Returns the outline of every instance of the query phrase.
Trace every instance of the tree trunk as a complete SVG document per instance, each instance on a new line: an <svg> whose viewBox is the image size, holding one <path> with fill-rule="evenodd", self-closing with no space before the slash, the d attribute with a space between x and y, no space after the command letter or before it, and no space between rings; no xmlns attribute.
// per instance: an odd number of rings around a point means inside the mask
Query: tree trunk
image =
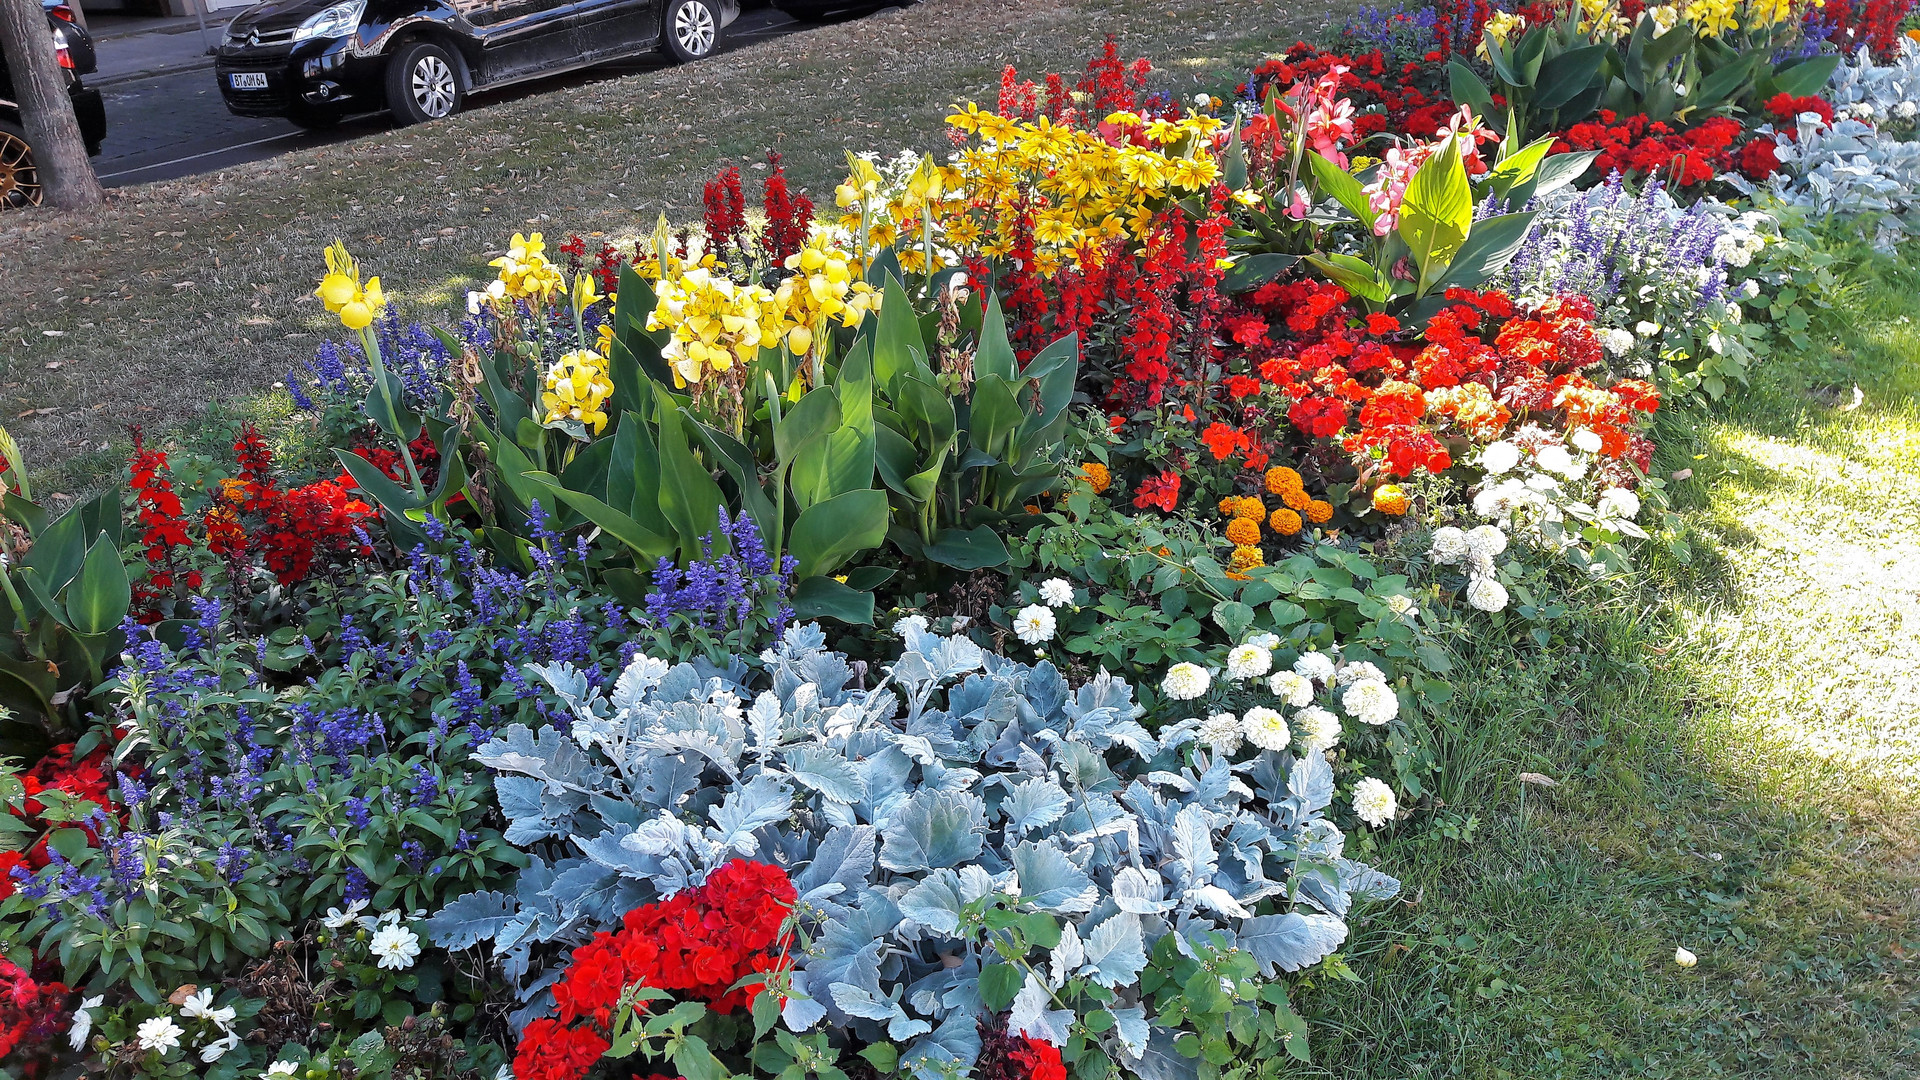
<svg viewBox="0 0 1920 1080"><path fill-rule="evenodd" d="M53 43L46 13L38 0L0 0L0 40L33 154L35 170L48 202L61 209L82 210L103 205L104 195L91 166Z"/></svg>

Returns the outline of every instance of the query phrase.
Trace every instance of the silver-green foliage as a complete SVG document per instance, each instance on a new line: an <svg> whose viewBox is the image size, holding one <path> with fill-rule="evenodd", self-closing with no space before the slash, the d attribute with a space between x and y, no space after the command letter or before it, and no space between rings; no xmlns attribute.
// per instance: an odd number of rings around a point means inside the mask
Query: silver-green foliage
<svg viewBox="0 0 1920 1080"><path fill-rule="evenodd" d="M905 654L869 689L815 627L800 628L763 656L761 673L636 658L606 694L568 665L536 669L572 711L571 729L511 727L475 755L493 768L510 838L535 850L515 892L463 896L432 920L435 942L456 949L488 942L537 1013L559 965L539 972L543 943L576 944L636 906L692 885L726 861L745 856L786 867L799 891L809 939L784 1019L800 1031L826 1021L862 1041L894 1040L923 1072L969 1065L978 1050L982 966L1011 958L1027 973L1011 1012L1016 1029L1056 1038L1073 1014L1050 1007L1049 987L1094 984L1120 1023L1103 1038L1112 1056L1143 1076L1191 1071L1139 1006L1138 979L1156 942L1167 934L1246 949L1267 976L1316 964L1345 941L1351 904L1394 895L1398 882L1342 856L1343 834L1322 815L1334 792L1326 761L1273 753L1233 765L1193 744L1190 723L1148 733L1129 685L1105 673L1074 691L1048 662L1029 667L908 625ZM997 957L981 915L987 906L1056 917L1060 941L1031 956Z"/></svg>

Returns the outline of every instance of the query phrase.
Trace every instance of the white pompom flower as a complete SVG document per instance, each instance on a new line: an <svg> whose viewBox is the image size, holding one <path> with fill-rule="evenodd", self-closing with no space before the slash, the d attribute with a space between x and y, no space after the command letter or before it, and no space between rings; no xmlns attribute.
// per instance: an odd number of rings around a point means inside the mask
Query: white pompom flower
<svg viewBox="0 0 1920 1080"><path fill-rule="evenodd" d="M1598 499L1596 508L1601 517L1611 517L1630 520L1636 517L1641 508L1641 501L1638 495L1629 489L1615 487L1605 490Z"/></svg>
<svg viewBox="0 0 1920 1080"><path fill-rule="evenodd" d="M1547 472L1565 476L1573 475L1576 466L1572 456L1565 447L1557 445L1543 446L1537 453L1535 461L1538 467Z"/></svg>
<svg viewBox="0 0 1920 1080"><path fill-rule="evenodd" d="M1572 432L1569 440L1576 449L1586 453L1595 453L1601 449L1602 441L1598 433L1588 428L1581 428Z"/></svg>
<svg viewBox="0 0 1920 1080"><path fill-rule="evenodd" d="M1283 715L1276 710L1265 707L1256 707L1246 711L1241 720L1241 726L1247 741L1264 750L1279 751L1285 750L1292 742L1292 733Z"/></svg>
<svg viewBox="0 0 1920 1080"><path fill-rule="evenodd" d="M1020 640L1030 646L1038 646L1052 639L1056 630L1056 618L1049 608L1037 604L1027 606L1018 612L1013 621L1013 631Z"/></svg>
<svg viewBox="0 0 1920 1080"><path fill-rule="evenodd" d="M1453 526L1444 526L1435 530L1432 535L1429 556L1436 564L1451 565L1459 563L1466 555L1469 550L1465 532Z"/></svg>
<svg viewBox="0 0 1920 1080"><path fill-rule="evenodd" d="M370 944L370 952L376 957L380 968L391 970L405 970L412 967L421 950L418 936L409 928L403 925L394 924L383 927L374 934Z"/></svg>
<svg viewBox="0 0 1920 1080"><path fill-rule="evenodd" d="M1518 465L1521 457L1521 448L1510 442L1498 441L1488 445L1481 453L1481 467L1488 475L1501 475L1511 470Z"/></svg>
<svg viewBox="0 0 1920 1080"><path fill-rule="evenodd" d="M1497 612L1504 609L1509 599L1507 589L1493 576L1477 576L1470 582L1466 594L1469 604L1480 611Z"/></svg>
<svg viewBox="0 0 1920 1080"><path fill-rule="evenodd" d="M1469 553L1491 557L1504 553L1508 546L1507 534L1496 525L1484 524L1474 527L1465 534L1465 539Z"/></svg>
<svg viewBox="0 0 1920 1080"><path fill-rule="evenodd" d="M1231 713L1215 713L1199 723L1195 733L1197 740L1211 748L1216 754L1231 755L1240 750L1243 740L1243 733L1238 719Z"/></svg>
<svg viewBox="0 0 1920 1080"><path fill-rule="evenodd" d="M1342 735L1342 725L1337 716L1328 710L1315 705L1301 710L1295 715L1294 722L1301 734L1301 740L1308 753L1322 753L1338 744Z"/></svg>
<svg viewBox="0 0 1920 1080"><path fill-rule="evenodd" d="M1313 681L1295 671L1288 670L1274 673L1267 679L1270 691L1285 704L1294 708L1302 708L1312 704L1315 690Z"/></svg>
<svg viewBox="0 0 1920 1080"><path fill-rule="evenodd" d="M1264 675L1270 670L1272 663L1271 651L1256 644L1250 643L1236 647L1229 651L1226 668L1226 676L1233 681L1242 681Z"/></svg>
<svg viewBox="0 0 1920 1080"><path fill-rule="evenodd" d="M1365 661L1355 661L1341 664L1334 681L1337 686L1346 687L1365 680L1385 681L1385 675L1377 666Z"/></svg>
<svg viewBox="0 0 1920 1080"><path fill-rule="evenodd" d="M1325 654L1317 651L1311 651L1301 655L1295 662L1292 669L1298 674L1310 680L1322 683L1331 683L1336 670L1335 662Z"/></svg>
<svg viewBox="0 0 1920 1080"><path fill-rule="evenodd" d="M1074 591L1072 584L1063 578L1054 577L1047 580L1039 586L1038 593L1041 600L1049 607L1063 607L1073 603Z"/></svg>
<svg viewBox="0 0 1920 1080"><path fill-rule="evenodd" d="M1393 791L1387 784L1375 778L1367 777L1358 782L1352 796L1352 805L1356 816L1371 827L1380 828L1392 820L1397 810L1397 801Z"/></svg>
<svg viewBox="0 0 1920 1080"><path fill-rule="evenodd" d="M1374 678L1352 683L1344 692L1341 699L1342 707L1357 720L1372 726L1380 726L1392 721L1399 713L1399 704L1396 692L1385 682Z"/></svg>
<svg viewBox="0 0 1920 1080"><path fill-rule="evenodd" d="M1204 668L1190 662L1180 662L1169 668L1161 685L1162 692L1171 700L1192 700L1205 695L1211 683L1211 674Z"/></svg>

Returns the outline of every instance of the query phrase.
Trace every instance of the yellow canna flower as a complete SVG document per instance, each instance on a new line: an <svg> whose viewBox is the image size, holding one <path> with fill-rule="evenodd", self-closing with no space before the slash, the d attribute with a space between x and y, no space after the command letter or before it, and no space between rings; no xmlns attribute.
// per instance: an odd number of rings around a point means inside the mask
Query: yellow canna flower
<svg viewBox="0 0 1920 1080"><path fill-rule="evenodd" d="M604 405L614 391L604 357L592 350L581 349L565 353L547 372L541 405L547 410L545 421L548 425L576 420L594 434L602 433L608 420Z"/></svg>
<svg viewBox="0 0 1920 1080"><path fill-rule="evenodd" d="M370 325L386 307L386 300L377 276L369 279L363 289L360 282L358 264L339 240L325 249L324 255L328 268L315 295L319 297L329 312L338 315L346 328L359 331Z"/></svg>

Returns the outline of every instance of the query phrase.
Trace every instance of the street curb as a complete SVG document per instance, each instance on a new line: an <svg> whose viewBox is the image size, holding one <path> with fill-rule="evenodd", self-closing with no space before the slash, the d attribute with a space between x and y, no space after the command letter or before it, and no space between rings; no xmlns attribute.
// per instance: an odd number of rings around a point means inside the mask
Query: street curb
<svg viewBox="0 0 1920 1080"><path fill-rule="evenodd" d="M188 62L135 72L88 79L87 84L95 88L104 88L142 80L193 71L213 68L214 61L211 55Z"/></svg>

